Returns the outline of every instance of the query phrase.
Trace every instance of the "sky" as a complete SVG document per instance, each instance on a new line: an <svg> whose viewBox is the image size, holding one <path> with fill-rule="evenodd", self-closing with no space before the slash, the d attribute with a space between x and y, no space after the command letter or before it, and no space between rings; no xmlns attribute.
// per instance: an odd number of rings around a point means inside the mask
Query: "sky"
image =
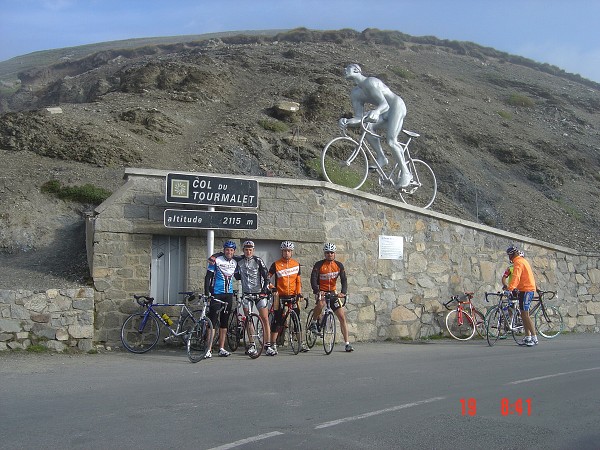
<svg viewBox="0 0 600 450"><path fill-rule="evenodd" d="M600 0L311 0L0 0L0 61L32 52L108 41L147 37L191 35L227 31L286 29L301 27L318 30L354 29L360 31L369 28L398 31L415 36L434 36L440 39L467 41L555 66L600 83Z"/></svg>

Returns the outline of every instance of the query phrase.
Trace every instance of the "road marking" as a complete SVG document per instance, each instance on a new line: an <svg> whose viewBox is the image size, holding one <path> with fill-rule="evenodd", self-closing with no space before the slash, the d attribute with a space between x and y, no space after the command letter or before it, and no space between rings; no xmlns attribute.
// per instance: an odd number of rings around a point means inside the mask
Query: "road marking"
<svg viewBox="0 0 600 450"><path fill-rule="evenodd" d="M592 368L584 369L574 371L557 373L543 376L526 379L513 381L506 384L508 385L512 385L530 382L550 378L561 376L574 374L584 372L596 370L600 370L600 367L596 367Z"/></svg>
<svg viewBox="0 0 600 450"><path fill-rule="evenodd" d="M215 447L209 450L224 450L234 448L246 444L259 441L265 439L276 436L285 434L281 432L276 431L268 433L247 438L230 443Z"/></svg>
<svg viewBox="0 0 600 450"><path fill-rule="evenodd" d="M445 399L447 397L436 397L428 399L419 401L396 406L376 411L374 411L354 416L344 418L328 422L326 422L316 426L315 429L318 429L330 427L343 423L362 419L382 414L412 407L441 400Z"/></svg>

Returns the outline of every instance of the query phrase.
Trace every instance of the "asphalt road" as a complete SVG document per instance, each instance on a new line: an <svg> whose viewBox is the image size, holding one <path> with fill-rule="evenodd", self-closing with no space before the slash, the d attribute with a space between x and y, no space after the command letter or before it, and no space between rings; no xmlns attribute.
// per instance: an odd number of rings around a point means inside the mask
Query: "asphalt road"
<svg viewBox="0 0 600 450"><path fill-rule="evenodd" d="M541 339L538 347L517 347L512 340L502 341L490 349L484 341L460 342L447 340L424 344L398 343L356 343L355 352L347 354L340 345L327 357L320 348L295 356L283 349L277 357L246 358L240 351L227 358L215 358L191 365L181 349L158 350L139 356L120 351L95 355L60 355L0 354L0 449L63 448L108 449L151 448L257 448L423 449L488 448L599 449L600 441L600 334L561 335L553 340ZM503 415L502 401L522 402L522 414Z"/></svg>

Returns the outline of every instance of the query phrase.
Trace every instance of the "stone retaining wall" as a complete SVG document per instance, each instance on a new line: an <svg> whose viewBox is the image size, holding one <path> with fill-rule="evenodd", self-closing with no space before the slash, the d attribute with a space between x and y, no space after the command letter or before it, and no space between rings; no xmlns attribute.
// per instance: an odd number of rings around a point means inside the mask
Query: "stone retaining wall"
<svg viewBox="0 0 600 450"><path fill-rule="evenodd" d="M322 258L322 242L335 242L338 249L337 256L345 265L348 273L350 299L347 306L351 341L417 338L439 332L440 319L445 311L442 305L452 295L467 291L476 292L475 304L485 310L484 293L500 289L500 278L508 262L504 249L514 243L525 251L541 287L557 291L558 295L550 304L559 306L568 331L600 332L600 260L597 254L591 255L431 211L427 211L385 198L317 181L259 177L258 231L215 231L215 247L226 239L291 240L296 243L295 257L302 265L304 293L309 293L309 274L315 261ZM152 236L159 234L183 235L187 237L188 273L188 289L201 289L206 268L206 230L166 229L163 224L164 209L178 207L165 202L165 178L168 172L142 169L127 169L127 181L122 188L96 210L93 220L93 272L97 318L95 340L118 345L120 325L133 308L132 294L149 293ZM403 238L403 258L394 260L379 258L379 236L394 236ZM188 205L179 209L193 209Z"/></svg>
<svg viewBox="0 0 600 450"><path fill-rule="evenodd" d="M31 345L40 344L52 350L61 352L71 347L75 347L79 350L86 351L92 350L94 330L94 288L80 288L78 289L52 289L45 291L35 292L23 290L0 290L0 350L9 350L25 349Z"/></svg>

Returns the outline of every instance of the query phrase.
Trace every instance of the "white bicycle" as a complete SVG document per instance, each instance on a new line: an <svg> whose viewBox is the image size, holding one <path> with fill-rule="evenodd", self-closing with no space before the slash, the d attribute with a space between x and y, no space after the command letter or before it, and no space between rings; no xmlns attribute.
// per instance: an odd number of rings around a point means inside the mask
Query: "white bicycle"
<svg viewBox="0 0 600 450"><path fill-rule="evenodd" d="M409 137L405 143L398 142L403 147L405 160L412 176L412 180L409 185L403 188L398 188L398 179L400 174L398 162L387 175L377 161L376 155L365 138L369 134L379 139L383 138L369 129L369 124L365 122L366 115L361 122L362 132L357 140L349 136L345 128L341 128L343 135L330 141L323 150L321 157L321 168L324 176L327 181L354 189L358 189L365 185L370 171L377 173L379 186L383 186L389 183L392 187L396 188L401 200L405 203L424 208L429 208L434 201L437 193L437 182L434 172L428 164L421 160L412 158L408 147L413 138L420 137L416 132L402 130Z"/></svg>

